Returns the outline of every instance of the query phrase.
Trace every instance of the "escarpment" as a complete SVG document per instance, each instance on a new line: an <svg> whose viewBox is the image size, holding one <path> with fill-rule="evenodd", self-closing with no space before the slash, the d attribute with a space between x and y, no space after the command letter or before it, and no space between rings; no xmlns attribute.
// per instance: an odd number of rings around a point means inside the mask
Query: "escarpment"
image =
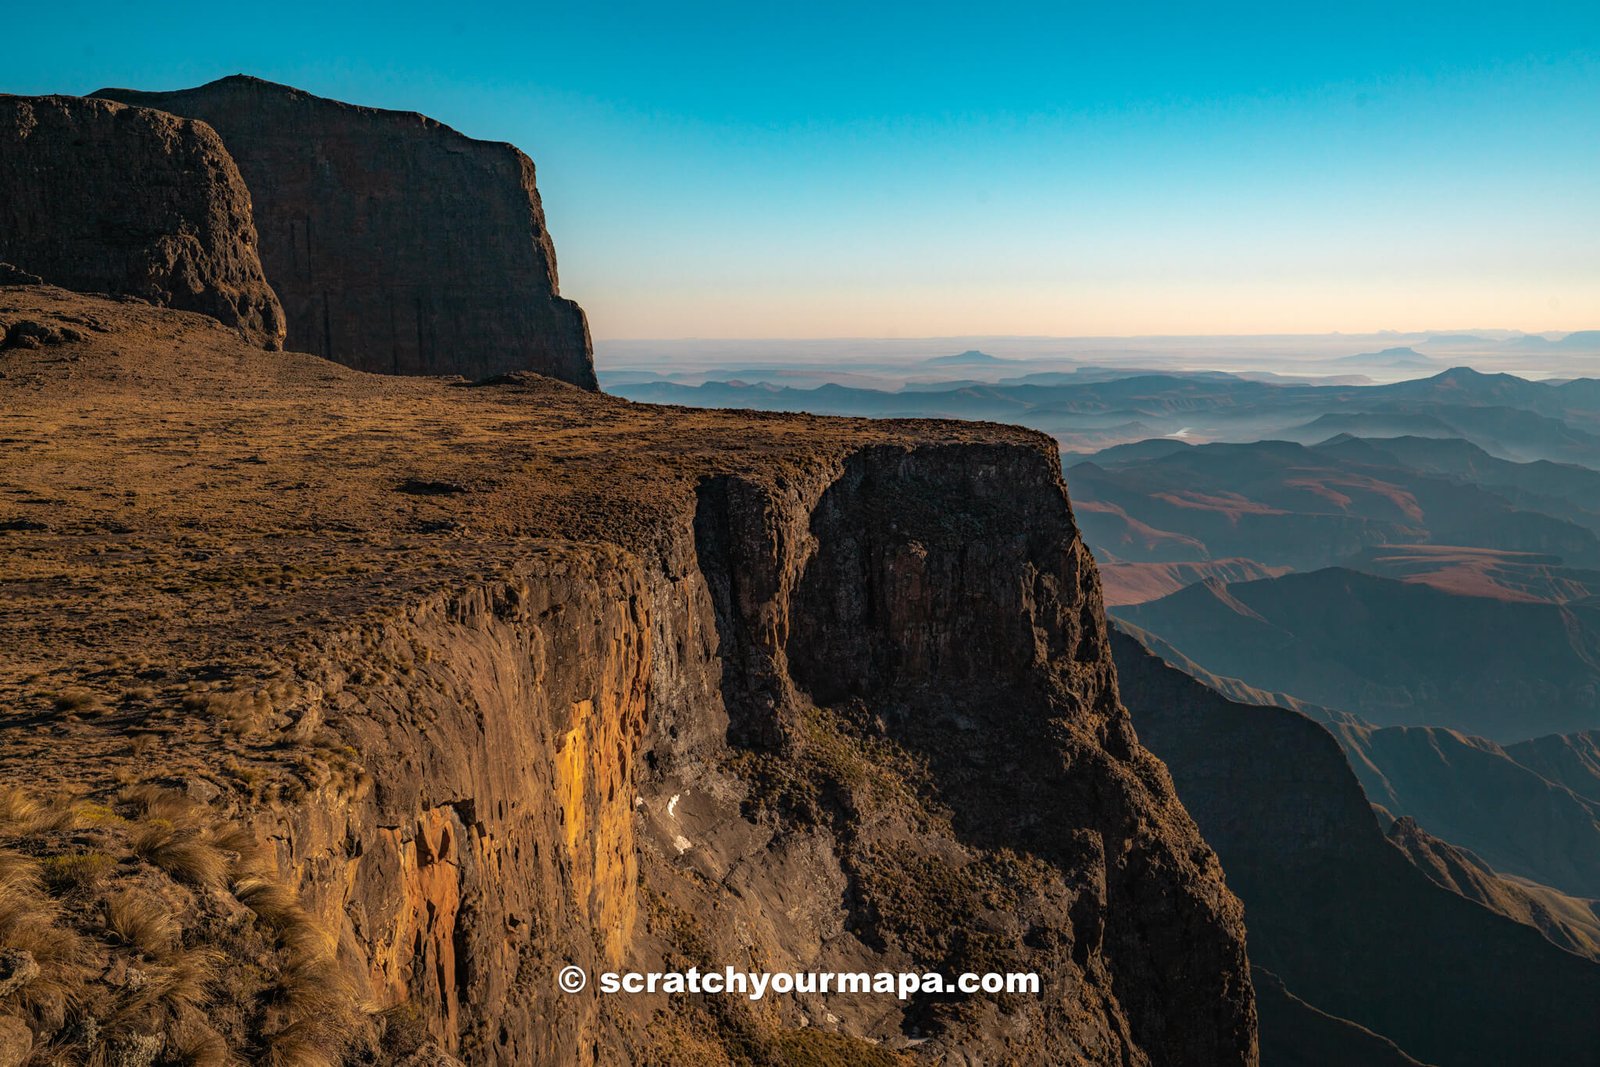
<svg viewBox="0 0 1600 1067"><path fill-rule="evenodd" d="M172 93L107 88L94 95L199 119L215 127L237 164L252 195L262 261L288 316L287 346L376 373L457 374L476 379L516 371L535 371L591 389L596 388L588 326L582 308L559 294L555 253L529 157L509 144L474 140L422 115L349 105L255 78L236 76Z"/></svg>
<svg viewBox="0 0 1600 1067"><path fill-rule="evenodd" d="M0 395L34 417L13 431L17 495L0 507L0 546L19 581L0 650L1 778L137 821L142 788L181 793L256 836L299 911L261 905L266 891L224 866L203 891L211 913L296 945L299 913L323 932L351 997L379 1012L336 1033L274 1011L302 965L292 953L226 961L206 1012L229 997L262 1007L214 1030L239 1055L320 1039L330 1060L400 1062L424 1047L471 1064L994 1061L1135 1065L1256 1063L1255 1013L1239 907L1161 765L1141 747L1119 702L1095 571L1075 529L1051 442L1019 429L959 423L886 423L638 406L536 378L476 387L359 373L308 357L249 350L191 316L35 287L0 288L0 320L92 321L96 327L48 349L7 352ZM753 1001L733 995L598 994L600 971L689 969L1038 973L1040 993L871 995L810 991ZM176 1048L170 1018L139 1011L107 970L76 978L53 962L52 980L86 982L103 1040ZM165 888L170 854L146 848L64 903L60 922L115 955L91 903L135 877ZM38 1055L82 1047L83 1019L0 997L0 1011L25 1017ZM18 842L50 858L83 846L60 833ZM559 992L556 972L577 964L591 977L581 993ZM94 603L63 611L62 591L94 585ZM195 829L192 840L224 849L236 838ZM200 944L211 928L196 919L182 928Z"/></svg>
<svg viewBox="0 0 1600 1067"><path fill-rule="evenodd" d="M208 314L267 348L280 347L286 334L282 309L262 270L248 189L215 131L204 123L107 101L63 96L0 96L0 260L52 284L81 291L135 296L165 306Z"/></svg>

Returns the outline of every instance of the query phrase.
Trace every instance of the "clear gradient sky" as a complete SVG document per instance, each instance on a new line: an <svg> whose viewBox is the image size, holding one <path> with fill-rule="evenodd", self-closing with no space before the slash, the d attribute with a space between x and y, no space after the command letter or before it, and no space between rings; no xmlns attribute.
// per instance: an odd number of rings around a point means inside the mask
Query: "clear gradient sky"
<svg viewBox="0 0 1600 1067"><path fill-rule="evenodd" d="M168 90L242 71L355 102L423 111L474 136L513 141L534 157L560 259L564 292L586 306L597 338L1003 335L1109 335L1501 327L1554 331L1600 327L1600 3L1574 2L1106 3L703 3L419 4L402 1L357 11L344 4L8 3L0 92L89 92L106 84Z"/></svg>

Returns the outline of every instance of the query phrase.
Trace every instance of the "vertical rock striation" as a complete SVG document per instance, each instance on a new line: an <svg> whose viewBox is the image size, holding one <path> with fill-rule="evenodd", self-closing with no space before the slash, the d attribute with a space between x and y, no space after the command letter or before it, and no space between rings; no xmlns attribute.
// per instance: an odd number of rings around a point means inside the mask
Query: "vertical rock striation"
<svg viewBox="0 0 1600 1067"><path fill-rule="evenodd" d="M288 315L288 348L314 353L363 370L399 374L459 374L476 379L514 371L535 371L590 389L596 388L587 323L581 307L559 295L555 253L529 158L510 144L474 140L422 115L349 105L250 77L236 75L189 90L160 93L108 88L95 95L200 119L215 127L238 164L253 197L262 261Z"/></svg>
<svg viewBox="0 0 1600 1067"><path fill-rule="evenodd" d="M1139 744L1119 696L1095 567L1077 532L1051 439L1011 427L652 409L527 374L481 388L352 372L307 355L253 351L193 316L38 287L0 290L6 321L97 323L45 350L9 350L0 394L28 396L50 433L19 438L20 477L51 494L50 524L12 526L6 548L85 585L104 570L100 541L66 531L106 520L105 491L138 494L120 515L138 543L93 611L61 612L60 582L21 582L0 643L0 696L36 713L8 716L0 784L52 774L123 815L85 842L117 858L98 895L147 881L178 901L187 945L217 947L220 972L204 1007L217 1040L239 1054L283 1058L315 1037L324 1062L396 1062L429 1043L471 1065L1048 1063L1088 1067L1256 1067L1256 1014L1240 908L1161 764ZM736 993L600 995L601 971L723 971L765 974L1037 975L1037 988L991 991L801 988L752 1000ZM186 861L143 836L176 791L207 805L183 842L237 857L206 889ZM118 974L95 966L76 977L94 1024L177 1044L171 1019L128 1016ZM49 1055L75 1053L90 1031L37 1004L29 1023ZM75 893L60 922L113 955L98 904ZM42 857L85 847L51 821L26 844ZM591 976L587 989L560 993L555 975L575 964ZM117 712L67 720L104 691Z"/></svg>
<svg viewBox="0 0 1600 1067"><path fill-rule="evenodd" d="M107 101L63 96L26 97L0 96L0 260L68 289L139 297L160 305L211 315L266 348L281 347L285 331L283 312L259 261L249 192L217 134L203 122Z"/></svg>
<svg viewBox="0 0 1600 1067"><path fill-rule="evenodd" d="M868 448L776 478L762 471L702 479L690 521L640 555L561 550L516 565L514 578L426 605L328 651L323 712L368 760L376 788L364 799L325 798L285 810L272 836L288 844L284 863L363 964L380 999L417 1001L445 1045L472 1063L582 1063L665 1058L690 1033L710 1032L718 1043L807 1031L809 1021L964 1063L998 1057L1082 1065L1254 1065L1255 1016L1238 905L1159 763L1139 746L1118 697L1093 563L1076 534L1057 472L1042 449L976 445ZM550 976L571 961L587 969L745 966L802 971L1038 972L1043 995L1001 998L809 996L747 1016L747 1005L555 995Z"/></svg>

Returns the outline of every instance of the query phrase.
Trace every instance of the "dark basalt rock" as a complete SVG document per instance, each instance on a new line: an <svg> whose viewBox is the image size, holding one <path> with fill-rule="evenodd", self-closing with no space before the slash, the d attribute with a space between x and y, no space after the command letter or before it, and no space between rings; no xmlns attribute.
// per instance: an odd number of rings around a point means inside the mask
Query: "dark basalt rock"
<svg viewBox="0 0 1600 1067"><path fill-rule="evenodd" d="M545 222L531 159L509 144L474 140L419 114L352 106L254 78L234 76L189 90L160 93L108 88L95 95L201 119L217 128L250 188L266 271L288 311L288 348L314 353L363 370L404 374L455 374L479 378L515 371L534 371L591 389L596 387L587 323L581 307L559 295L554 246Z"/></svg>
<svg viewBox="0 0 1600 1067"><path fill-rule="evenodd" d="M216 133L204 123L107 101L63 96L28 97L0 96L0 259L11 265L0 271L0 285L35 284L40 280L78 291L136 296L157 304L211 315L267 348L281 347L285 318L258 259L249 192Z"/></svg>

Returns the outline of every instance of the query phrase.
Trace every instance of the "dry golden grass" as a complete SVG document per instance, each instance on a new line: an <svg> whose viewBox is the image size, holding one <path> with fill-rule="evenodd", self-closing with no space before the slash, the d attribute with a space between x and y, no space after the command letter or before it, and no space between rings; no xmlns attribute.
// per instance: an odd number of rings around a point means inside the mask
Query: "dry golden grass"
<svg viewBox="0 0 1600 1067"><path fill-rule="evenodd" d="M171 1010L196 1009L202 1006L208 998L210 987L215 983L221 963L220 952L211 948L183 949L169 956L165 964L155 970L151 983L160 1001Z"/></svg>
<svg viewBox="0 0 1600 1067"><path fill-rule="evenodd" d="M44 803L27 791L17 786L0 786L0 839L23 837L64 829L73 825L76 815L71 805L60 800Z"/></svg>
<svg viewBox="0 0 1600 1067"><path fill-rule="evenodd" d="M271 860L247 826L217 822L208 807L170 789L141 785L120 791L112 806L65 798L43 804L18 788L0 792L0 828L45 849L73 840L60 831L80 823L92 827L106 850L58 852L41 856L0 848L0 950L26 952L40 972L0 1004L0 1011L20 1014L40 1031L50 1062L116 1066L159 1052L161 1063L232 1064L249 1048L261 1063L339 1065L355 1049L364 1062L376 1062L377 1029L334 961L332 940L289 887L273 878ZM227 888L256 918L240 928L235 913L211 911L209 892ZM211 1021L219 1005L232 1013L235 1045ZM258 1013L239 1011L259 1000Z"/></svg>
<svg viewBox="0 0 1600 1067"><path fill-rule="evenodd" d="M142 826L135 831L130 843L135 854L158 867L180 882L203 888L215 888L223 885L228 876L230 864L228 857L214 844L198 834L158 822Z"/></svg>
<svg viewBox="0 0 1600 1067"><path fill-rule="evenodd" d="M232 853L231 869L236 880L250 873L270 869L271 859L267 852L260 844L254 831L243 825L232 824L219 827L210 836L216 847L227 853Z"/></svg>
<svg viewBox="0 0 1600 1067"><path fill-rule="evenodd" d="M58 1006L75 998L91 972L94 955L89 940L62 923L62 908L45 890L38 860L9 850L0 850L0 949L26 952L39 967L39 974L10 996L6 1006L39 1027L46 1023Z"/></svg>
<svg viewBox="0 0 1600 1067"><path fill-rule="evenodd" d="M253 911L262 922L272 931L291 959L307 965L330 958L334 948L333 940L304 908L293 890L278 881L248 876L233 885L234 896Z"/></svg>
<svg viewBox="0 0 1600 1067"><path fill-rule="evenodd" d="M142 784L123 789L118 795L119 802L127 806L141 820L181 827L194 825L205 810L198 803L179 791L150 784Z"/></svg>
<svg viewBox="0 0 1600 1067"><path fill-rule="evenodd" d="M169 904L146 892L130 888L106 897L103 907L105 929L115 942L133 949L149 959L162 960L168 959L176 946L180 928Z"/></svg>
<svg viewBox="0 0 1600 1067"><path fill-rule="evenodd" d="M84 689L71 689L50 695L51 706L58 712L83 714L101 708L101 698L97 695Z"/></svg>
<svg viewBox="0 0 1600 1067"><path fill-rule="evenodd" d="M186 1013L166 1035L166 1053L184 1067L226 1067L239 1061L232 1055L224 1038L193 1013Z"/></svg>
<svg viewBox="0 0 1600 1067"><path fill-rule="evenodd" d="M103 852L83 852L72 854L47 857L40 861L43 877L53 891L57 893L90 891L104 885L116 868L117 862L115 858Z"/></svg>

